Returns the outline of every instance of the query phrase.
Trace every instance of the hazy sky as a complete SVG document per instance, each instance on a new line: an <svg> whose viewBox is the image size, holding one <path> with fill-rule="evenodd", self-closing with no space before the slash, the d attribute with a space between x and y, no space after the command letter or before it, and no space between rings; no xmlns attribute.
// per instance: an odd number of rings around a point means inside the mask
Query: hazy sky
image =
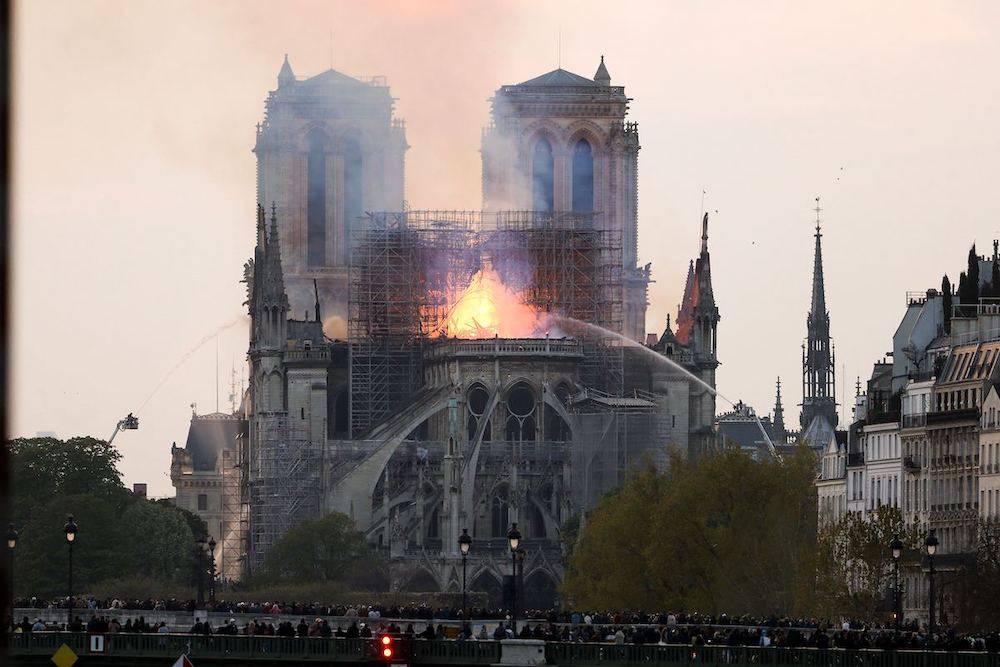
<svg viewBox="0 0 1000 667"><path fill-rule="evenodd" d="M827 296L839 363L838 393L888 350L908 291L937 286L946 270L955 281L971 241L985 250L1000 232L1000 75L1000 4L989 2L580 2L103 2L30 0L15 7L15 109L13 434L109 435L118 419L143 404L168 372L216 328L241 319L218 337L223 386L247 349L241 265L252 252L254 221L254 129L286 51L297 75L317 74L330 66L352 75L386 75L407 127L407 199L413 208L477 208L480 204L479 137L494 89L555 69L560 29L563 68L591 77L603 53L613 81L633 97L630 117L640 125L640 256L654 264L647 329L660 332L667 313L675 314L688 261L698 250L701 192L707 189L714 287L721 314L719 390L769 413L777 374L783 377L788 422L797 422L801 388L800 356L812 271L813 197L822 195ZM141 429L118 437L127 482L148 482L152 495L169 495L169 444L185 439L192 401L201 413L215 410L216 346L212 340L185 360L139 412ZM224 407L229 386L218 390Z"/></svg>

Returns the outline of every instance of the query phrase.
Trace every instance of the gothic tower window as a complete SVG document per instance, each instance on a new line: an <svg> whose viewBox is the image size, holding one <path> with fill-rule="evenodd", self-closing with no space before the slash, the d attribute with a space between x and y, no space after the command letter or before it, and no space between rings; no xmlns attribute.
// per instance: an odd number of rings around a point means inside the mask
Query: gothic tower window
<svg viewBox="0 0 1000 667"><path fill-rule="evenodd" d="M344 144L343 158L344 166L344 196L343 201L344 241L341 253L341 262L346 265L349 259L350 233L356 221L363 213L363 161L361 148L356 140L351 136Z"/></svg>
<svg viewBox="0 0 1000 667"><path fill-rule="evenodd" d="M309 266L323 266L326 262L326 161L325 138L321 132L313 131L308 138L309 146L307 170L307 249Z"/></svg>
<svg viewBox="0 0 1000 667"><path fill-rule="evenodd" d="M533 210L550 213L554 211L554 166L552 149L551 145L547 139L541 138L535 143L532 162L532 175L533 187L532 206Z"/></svg>
<svg viewBox="0 0 1000 667"><path fill-rule="evenodd" d="M505 537L509 526L509 502L507 488L500 488L493 497L491 504L491 537Z"/></svg>
<svg viewBox="0 0 1000 667"><path fill-rule="evenodd" d="M594 166L592 149L590 143L585 139L580 139L574 147L572 167L572 211L580 213L592 212L594 208Z"/></svg>

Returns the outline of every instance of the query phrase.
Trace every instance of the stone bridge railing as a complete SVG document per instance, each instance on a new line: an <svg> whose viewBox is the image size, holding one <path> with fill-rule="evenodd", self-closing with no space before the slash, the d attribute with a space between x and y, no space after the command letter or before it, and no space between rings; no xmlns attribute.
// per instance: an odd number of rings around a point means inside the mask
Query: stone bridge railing
<svg viewBox="0 0 1000 667"><path fill-rule="evenodd" d="M727 665L737 667L793 666L814 667L1000 667L1000 654L979 652L852 650L834 649L665 645L619 645L603 643L560 643L535 640L479 641L430 641L397 639L397 656L391 661L416 665L503 665L620 666L636 664L670 667L691 667L697 665ZM295 638L247 636L199 636L172 634L103 634L100 656L101 664L132 664L150 659L174 660L183 652L196 664L252 664L330 662L349 663L379 663L373 639ZM45 664L64 643L81 658L94 657L91 636L85 633L40 632L9 635L11 664Z"/></svg>

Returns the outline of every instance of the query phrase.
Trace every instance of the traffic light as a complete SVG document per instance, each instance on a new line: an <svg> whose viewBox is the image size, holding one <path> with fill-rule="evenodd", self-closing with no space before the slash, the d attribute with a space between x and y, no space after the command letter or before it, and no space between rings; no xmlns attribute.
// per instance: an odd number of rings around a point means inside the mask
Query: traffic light
<svg viewBox="0 0 1000 667"><path fill-rule="evenodd" d="M382 635L379 640L379 654L382 659L386 661L391 661L395 654L394 639L389 635Z"/></svg>
<svg viewBox="0 0 1000 667"><path fill-rule="evenodd" d="M365 658L370 665L409 665L412 649L408 638L394 635L387 632L378 634L365 643Z"/></svg>

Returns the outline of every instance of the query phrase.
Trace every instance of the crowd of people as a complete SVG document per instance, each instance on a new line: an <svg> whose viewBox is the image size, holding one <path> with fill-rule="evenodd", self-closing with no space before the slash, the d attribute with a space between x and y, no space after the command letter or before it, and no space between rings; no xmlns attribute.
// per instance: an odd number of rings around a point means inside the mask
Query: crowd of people
<svg viewBox="0 0 1000 667"><path fill-rule="evenodd" d="M50 624L24 617L20 622L7 624L15 632L62 630L108 633L177 633L234 635L363 638L386 632L422 639L495 640L514 637L507 608L471 607L466 616L461 608L424 605L346 605L293 602L212 599L201 607L204 611L226 614L260 616L240 623L233 617L213 625L207 620L196 622L192 627L170 628L165 622L147 623L143 616L122 622L106 611L193 612L199 609L194 600L106 598L84 597L74 598L74 607L86 611L70 624ZM516 637L565 642L606 642L622 644L662 644L836 648L929 648L1000 651L1000 635L993 633L973 636L949 630L931 635L914 621L903 623L899 631L883 626L847 620L832 625L820 619L806 618L737 616L671 612L566 611L526 609L518 613L528 621L520 623ZM21 609L65 609L68 600L17 599L14 604ZM424 628L417 633L412 622L382 620L403 619L415 621ZM276 616L298 616L299 622L269 618ZM81 619L89 614L92 620L85 622ZM322 617L332 617L341 621L329 621Z"/></svg>
<svg viewBox="0 0 1000 667"><path fill-rule="evenodd" d="M797 619L784 619L675 614L612 613L596 614L550 612L548 620L528 620L518 624L516 634L508 616L489 624L466 622L435 623L428 616L418 632L412 622L391 620L372 607L363 617L352 607L337 615L339 622L317 617L312 621L302 617L297 622L266 617L252 618L241 624L233 617L214 624L207 620L198 620L190 627L171 627L164 621L150 623L142 616L122 622L113 616L95 612L86 623L78 614L69 625L25 617L18 623L8 623L8 628L19 633L54 631L86 632L100 634L131 633L177 633L199 635L343 638L371 638L386 634L417 640L491 641L516 638L568 643L601 643L625 645L664 645L737 647L782 647L787 648L980 651L1000 652L1000 632L977 635L960 633L950 630L933 634L917 628L892 629L859 625L844 621L836 625ZM387 612L402 611L388 607Z"/></svg>
<svg viewBox="0 0 1000 667"><path fill-rule="evenodd" d="M518 617L555 624L616 625L678 625L717 626L749 626L775 628L817 629L826 623L821 619L778 616L756 617L748 615L737 615L672 612L582 611L528 608L519 610ZM355 605L273 601L217 600L206 601L202 607L205 611L229 614L257 614L269 616L285 615L314 617L367 618L377 620L381 618L427 620L433 619L459 621L466 617L461 607L443 607L424 604L394 605ZM110 610L173 612L194 612L199 608L195 600L110 598L104 599L88 596L74 598L74 607L95 612ZM66 609L67 598L48 600L33 597L15 600L15 607L22 609ZM501 607L469 607L468 618L491 621L505 620L509 615L509 609ZM852 630L871 626L857 621L848 621ZM906 629L917 630L916 623L911 623Z"/></svg>

